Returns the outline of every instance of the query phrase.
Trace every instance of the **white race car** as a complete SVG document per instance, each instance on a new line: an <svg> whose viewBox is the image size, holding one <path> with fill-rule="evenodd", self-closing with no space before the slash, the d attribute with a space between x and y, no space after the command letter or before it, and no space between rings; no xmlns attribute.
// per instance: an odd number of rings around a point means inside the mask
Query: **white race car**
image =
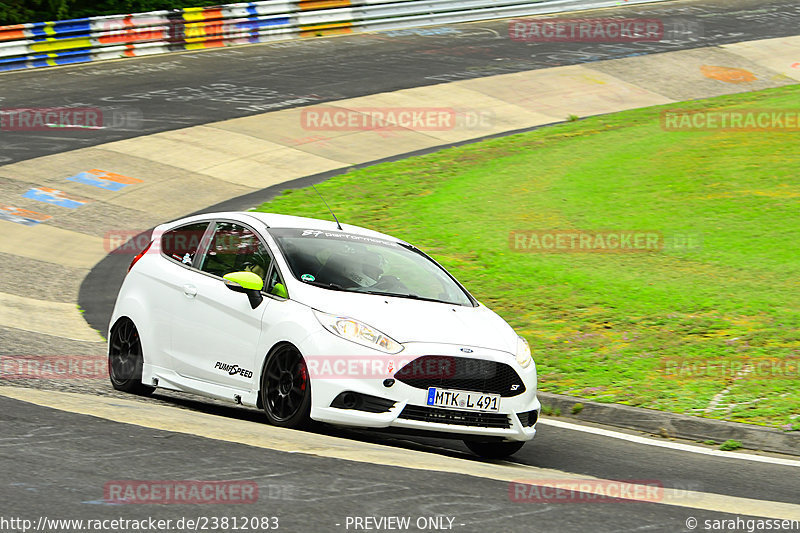
<svg viewBox="0 0 800 533"><path fill-rule="evenodd" d="M326 423L461 438L474 453L486 457L506 457L534 437L540 406L536 396L536 369L527 343L500 317L474 299L445 269L413 245L371 230L322 220L254 212L230 212L192 216L157 227L147 248L134 257L117 299L108 331L110 379L115 389L145 395L160 387L263 408L270 423L283 427L302 428L312 420Z"/></svg>

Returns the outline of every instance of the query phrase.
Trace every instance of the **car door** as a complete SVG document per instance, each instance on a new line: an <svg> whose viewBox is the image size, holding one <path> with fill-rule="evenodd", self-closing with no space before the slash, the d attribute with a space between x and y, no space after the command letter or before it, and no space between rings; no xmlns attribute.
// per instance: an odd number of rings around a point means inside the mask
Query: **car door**
<svg viewBox="0 0 800 533"><path fill-rule="evenodd" d="M264 279L270 272L272 257L255 231L240 222L221 220L215 222L208 244L201 251L186 279L183 298L174 315L172 345L178 373L187 377L241 389L249 389L253 378L260 369L254 369L262 326L262 316L274 300L266 298L253 310L247 295L230 290L223 281L223 276L232 272L247 271L254 272Z"/></svg>
<svg viewBox="0 0 800 533"><path fill-rule="evenodd" d="M159 266L152 278L148 309L153 318L151 335L154 340L154 350L160 354L167 354L163 357L151 358L157 360L156 365L174 369L177 363L172 346L174 319L176 313L185 299L184 288L189 281L193 264L208 232L211 220L205 220L182 225L164 232L157 242L163 260L159 262Z"/></svg>

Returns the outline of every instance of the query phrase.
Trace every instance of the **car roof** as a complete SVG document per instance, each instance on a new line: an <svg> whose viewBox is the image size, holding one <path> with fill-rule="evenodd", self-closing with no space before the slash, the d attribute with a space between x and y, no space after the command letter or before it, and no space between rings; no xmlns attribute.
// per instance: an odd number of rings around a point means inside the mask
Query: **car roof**
<svg viewBox="0 0 800 533"><path fill-rule="evenodd" d="M169 225L173 226L190 221L217 218L227 218L238 219L244 222L250 219L256 219L271 228L286 228L309 229L328 231L340 231L334 221L280 214L247 211L249 212L237 211L239 212L224 212L206 213L175 221ZM341 223L342 230L348 233L372 237L407 244L403 241L395 237L372 230L353 225Z"/></svg>

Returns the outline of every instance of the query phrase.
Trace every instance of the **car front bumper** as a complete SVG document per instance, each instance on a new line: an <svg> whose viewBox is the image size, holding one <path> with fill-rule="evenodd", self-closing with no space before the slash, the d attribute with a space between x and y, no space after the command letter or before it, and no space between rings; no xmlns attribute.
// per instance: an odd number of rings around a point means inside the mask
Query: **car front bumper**
<svg viewBox="0 0 800 533"><path fill-rule="evenodd" d="M383 428L413 432L430 432L469 440L498 439L513 441L526 441L532 439L536 432L535 425L541 406L536 396L536 374L535 363L523 369L509 353L477 347L429 343L407 343L401 353L390 355L340 339L325 331L311 335L301 347L311 378L312 398L311 419L338 425L368 428ZM502 363L509 366L519 377L526 390L513 396L501 396L498 411L490 413L432 406L427 405L428 389L412 386L397 379L396 374L407 363L422 357L431 355L446 358L455 358ZM341 394L348 393L383 399L391 405L382 412L371 412L362 409L331 406ZM449 386L446 378L435 383L443 389L468 390L459 386Z"/></svg>

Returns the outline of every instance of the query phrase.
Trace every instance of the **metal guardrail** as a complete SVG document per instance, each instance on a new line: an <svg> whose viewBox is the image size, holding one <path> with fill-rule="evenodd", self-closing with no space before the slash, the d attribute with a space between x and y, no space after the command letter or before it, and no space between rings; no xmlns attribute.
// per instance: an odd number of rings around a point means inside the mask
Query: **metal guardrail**
<svg viewBox="0 0 800 533"><path fill-rule="evenodd" d="M0 71L16 70L158 54L178 51L202 49L352 32L396 29L570 11L621 5L620 0L310 0L267 0L263 1L207 7L124 15L102 16L70 20L0 26ZM625 0L625 5L664 1L660 0Z"/></svg>

